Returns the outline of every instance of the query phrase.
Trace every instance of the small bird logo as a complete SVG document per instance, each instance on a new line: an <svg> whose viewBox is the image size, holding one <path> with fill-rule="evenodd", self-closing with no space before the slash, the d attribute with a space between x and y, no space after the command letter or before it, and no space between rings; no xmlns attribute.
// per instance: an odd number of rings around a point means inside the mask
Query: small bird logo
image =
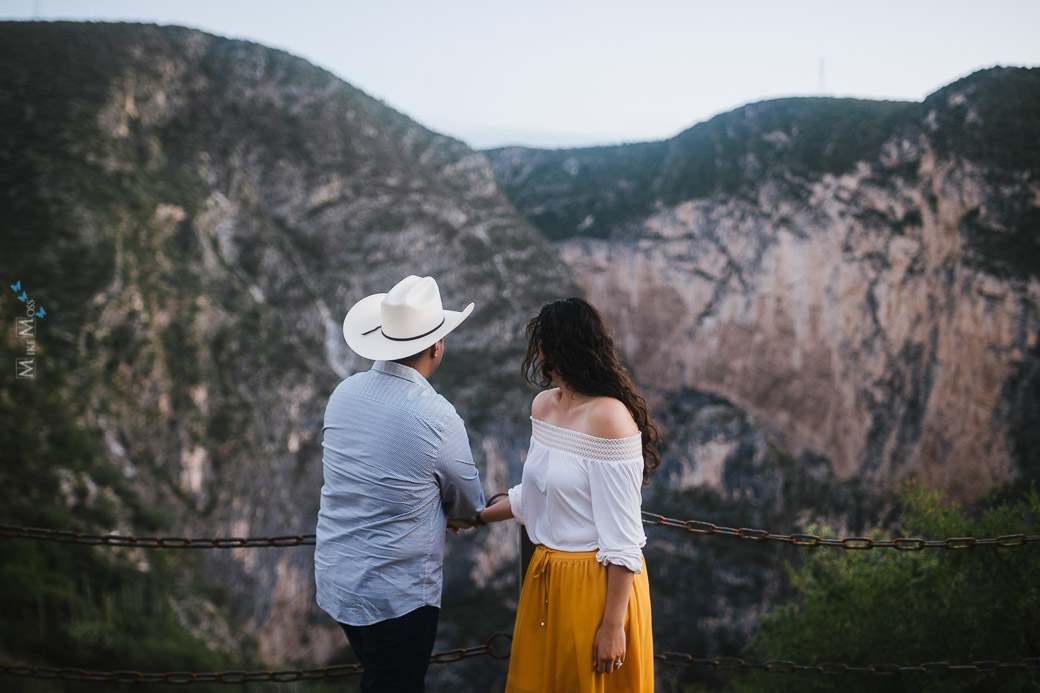
<svg viewBox="0 0 1040 693"><path fill-rule="evenodd" d="M18 292L22 290L21 283L19 279L15 284L13 284L9 285L12 290L17 293Z"/></svg>
<svg viewBox="0 0 1040 693"><path fill-rule="evenodd" d="M42 318L46 316L46 312L42 306L41 307L35 314L37 317Z"/></svg>
<svg viewBox="0 0 1040 693"><path fill-rule="evenodd" d="M24 302L26 302L28 297L26 292L24 291L17 297L19 301Z"/></svg>

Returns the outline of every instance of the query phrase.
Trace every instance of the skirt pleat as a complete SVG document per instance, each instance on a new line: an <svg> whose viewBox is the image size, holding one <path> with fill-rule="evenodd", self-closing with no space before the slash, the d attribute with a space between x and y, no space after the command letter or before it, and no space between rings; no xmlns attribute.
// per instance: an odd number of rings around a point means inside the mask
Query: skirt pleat
<svg viewBox="0 0 1040 693"><path fill-rule="evenodd" d="M506 693L603 693L614 692L653 693L653 648L649 592L645 561L642 572L635 575L625 619L626 653L623 666L611 673L597 674L593 666L592 644L601 621L606 597L607 568L596 560L596 552L562 552L538 546L527 570L518 608L512 644Z"/></svg>

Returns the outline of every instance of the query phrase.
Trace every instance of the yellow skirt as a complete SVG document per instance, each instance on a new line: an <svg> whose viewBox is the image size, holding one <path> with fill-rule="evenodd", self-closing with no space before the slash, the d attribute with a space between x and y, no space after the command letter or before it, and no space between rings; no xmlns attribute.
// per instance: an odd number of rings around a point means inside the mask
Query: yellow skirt
<svg viewBox="0 0 1040 693"><path fill-rule="evenodd" d="M506 693L652 693L654 689L654 666L649 591L645 562L641 573L635 575L625 620L627 649L623 667L611 673L599 674L593 668L592 645L601 621L606 597L607 568L596 560L596 552L564 552L537 546L527 571L520 598L512 642Z"/></svg>

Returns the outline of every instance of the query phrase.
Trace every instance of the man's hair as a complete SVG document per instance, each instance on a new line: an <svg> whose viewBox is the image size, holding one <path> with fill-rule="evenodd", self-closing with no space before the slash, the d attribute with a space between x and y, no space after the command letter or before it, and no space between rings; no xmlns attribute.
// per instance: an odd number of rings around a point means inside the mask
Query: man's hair
<svg viewBox="0 0 1040 693"><path fill-rule="evenodd" d="M409 367L412 367L420 361L422 356L430 347L429 347L409 356L402 358L393 360L393 362Z"/></svg>

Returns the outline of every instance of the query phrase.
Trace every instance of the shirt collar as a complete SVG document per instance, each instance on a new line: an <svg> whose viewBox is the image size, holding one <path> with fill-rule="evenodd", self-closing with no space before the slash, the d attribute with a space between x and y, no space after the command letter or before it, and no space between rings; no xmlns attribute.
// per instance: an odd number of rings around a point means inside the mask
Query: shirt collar
<svg viewBox="0 0 1040 693"><path fill-rule="evenodd" d="M378 360L373 363L372 370L377 371L412 382L425 388L435 391L431 384L416 370L410 367L391 361Z"/></svg>

